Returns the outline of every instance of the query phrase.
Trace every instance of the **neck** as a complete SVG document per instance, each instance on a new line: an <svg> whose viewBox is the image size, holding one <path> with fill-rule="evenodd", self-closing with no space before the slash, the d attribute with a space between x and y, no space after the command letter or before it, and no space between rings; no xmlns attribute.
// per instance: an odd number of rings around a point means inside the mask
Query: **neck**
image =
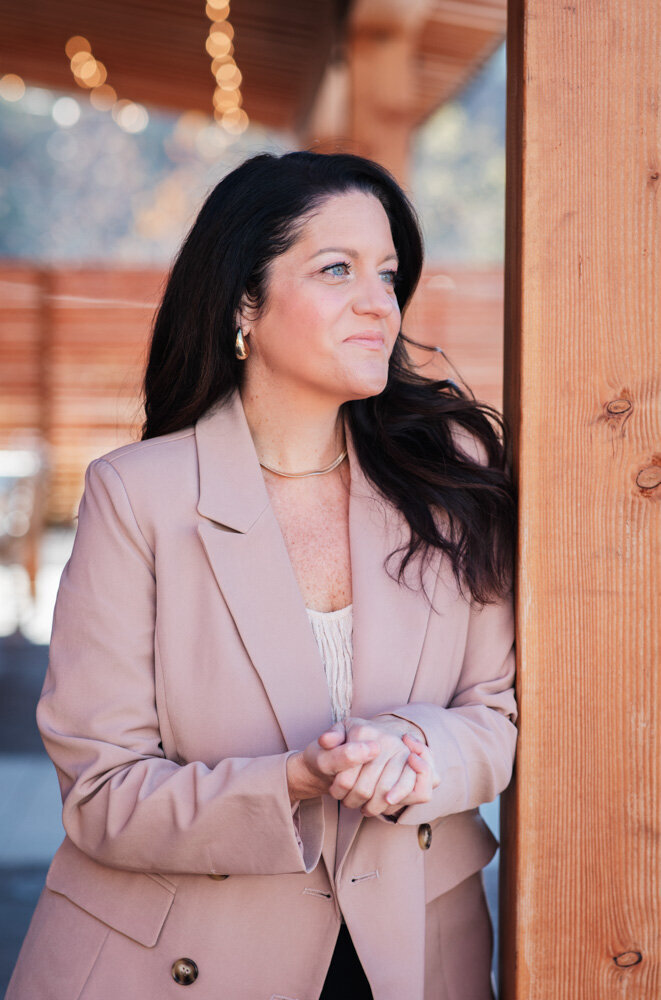
<svg viewBox="0 0 661 1000"><path fill-rule="evenodd" d="M261 387L259 393L253 393L248 389L240 393L246 418L259 460L264 463L287 472L303 472L324 468L334 461L345 446L344 429L338 407L316 398L307 398L290 393L264 391Z"/></svg>

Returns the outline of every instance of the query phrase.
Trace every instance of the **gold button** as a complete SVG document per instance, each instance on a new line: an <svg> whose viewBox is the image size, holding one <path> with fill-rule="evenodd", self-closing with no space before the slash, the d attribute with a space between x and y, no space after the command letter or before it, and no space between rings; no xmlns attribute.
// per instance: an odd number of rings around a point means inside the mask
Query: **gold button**
<svg viewBox="0 0 661 1000"><path fill-rule="evenodd" d="M418 825L418 841L421 848L426 850L431 846L432 832L430 825L426 823Z"/></svg>
<svg viewBox="0 0 661 1000"><path fill-rule="evenodd" d="M188 958L180 958L173 963L172 970L172 976L177 983L183 985L190 985L198 978L198 968L195 962Z"/></svg>
<svg viewBox="0 0 661 1000"><path fill-rule="evenodd" d="M214 880L224 880L228 878L230 876L227 874L209 874L208 877Z"/></svg>

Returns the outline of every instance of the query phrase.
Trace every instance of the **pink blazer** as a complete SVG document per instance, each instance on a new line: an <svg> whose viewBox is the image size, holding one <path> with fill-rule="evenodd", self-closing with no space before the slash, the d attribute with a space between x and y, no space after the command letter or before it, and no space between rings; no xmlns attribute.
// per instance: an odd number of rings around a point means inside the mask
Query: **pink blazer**
<svg viewBox="0 0 661 1000"><path fill-rule="evenodd" d="M66 837L56 853L9 986L6 1000L165 1000L184 996L238 1000L318 1000L338 932L341 909L377 1000L440 1000L447 995L433 931L434 910L447 892L488 863L499 845L476 808L497 796L510 781L517 739L513 599L479 610L459 597L447 560L436 550L424 573L437 613L431 609L420 591L397 585L382 568L385 557L406 538L405 521L393 506L382 503L360 469L348 426L346 432L352 486L349 509L354 621L353 714L364 718L391 711L422 727L442 778L429 803L407 806L396 823L346 808L328 795L302 802L295 822L288 797L285 759L332 725L331 706L324 671L290 559L269 499L238 391L225 406L214 406L192 427L113 450L88 465L72 555L62 574L55 610L48 671L37 711L38 726L60 781ZM406 577L417 587L417 562ZM466 939L464 959L471 963L471 941Z"/></svg>

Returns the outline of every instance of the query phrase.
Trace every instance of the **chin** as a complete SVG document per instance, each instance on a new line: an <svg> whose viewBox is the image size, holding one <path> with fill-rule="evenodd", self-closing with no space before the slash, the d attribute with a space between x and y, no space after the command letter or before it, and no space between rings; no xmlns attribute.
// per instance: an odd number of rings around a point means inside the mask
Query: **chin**
<svg viewBox="0 0 661 1000"><path fill-rule="evenodd" d="M387 372L380 378L375 378L355 380L346 388L347 398L356 399L367 398L378 395L386 389L387 381Z"/></svg>

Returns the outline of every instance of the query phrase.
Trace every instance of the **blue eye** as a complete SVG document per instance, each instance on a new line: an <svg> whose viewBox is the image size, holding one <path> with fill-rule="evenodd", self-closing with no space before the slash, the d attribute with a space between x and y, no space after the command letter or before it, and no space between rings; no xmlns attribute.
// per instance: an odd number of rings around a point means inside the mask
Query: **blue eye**
<svg viewBox="0 0 661 1000"><path fill-rule="evenodd" d="M323 272L330 272L335 268L339 268L341 267L349 269L351 265L347 262L337 262L322 269Z"/></svg>
<svg viewBox="0 0 661 1000"><path fill-rule="evenodd" d="M331 272L336 268L343 268L350 271L351 267L350 262L337 262L322 269L322 273ZM382 274L389 275L391 279L390 283L393 287L398 279L398 274L397 270L387 270Z"/></svg>

